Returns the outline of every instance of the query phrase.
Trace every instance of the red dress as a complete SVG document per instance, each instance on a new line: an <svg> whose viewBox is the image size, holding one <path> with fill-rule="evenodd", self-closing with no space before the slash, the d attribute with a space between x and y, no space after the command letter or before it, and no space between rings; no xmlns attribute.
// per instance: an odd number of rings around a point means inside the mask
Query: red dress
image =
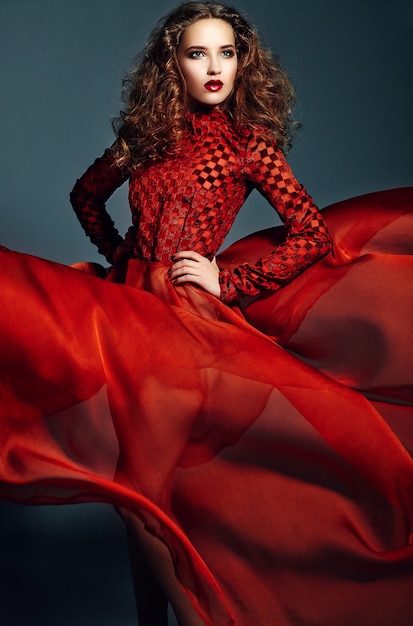
<svg viewBox="0 0 413 626"><path fill-rule="evenodd" d="M170 548L178 579L207 625L214 626L374 626L410 626L413 616L413 523L412 290L412 189L373 194L338 204L320 213L292 175L281 154L260 131L234 131L224 113L193 113L181 157L147 166L129 176L114 166L109 151L76 183L71 200L85 230L114 266L106 279L6 249L1 250L0 398L1 430L0 494L7 499L30 503L103 501L130 509ZM219 256L222 302L190 284L174 288L166 276L174 251L192 249L213 258L251 188L258 187L280 214L285 226L251 235ZM132 226L123 242L104 208L104 202L129 177ZM329 255L330 240L323 217L334 240L334 251Z"/></svg>

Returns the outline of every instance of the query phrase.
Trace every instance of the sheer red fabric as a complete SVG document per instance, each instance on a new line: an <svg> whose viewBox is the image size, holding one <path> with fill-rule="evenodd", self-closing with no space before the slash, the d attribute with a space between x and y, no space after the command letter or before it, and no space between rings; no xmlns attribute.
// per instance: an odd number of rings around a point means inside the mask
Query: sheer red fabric
<svg viewBox="0 0 413 626"><path fill-rule="evenodd" d="M104 280L87 272L1 249L0 398L1 429L0 496L23 503L60 503L105 501L131 510L170 549L178 579L204 621L211 626L259 624L265 626L410 626L413 616L413 422L412 347L413 189L400 189L359 197L327 208L323 213L334 241L334 251L284 287L262 298L244 298L241 309L230 307L193 286L173 287L168 279L166 262L131 259ZM229 271L270 252L286 234L281 227L255 234L235 244L219 257L219 266Z"/></svg>

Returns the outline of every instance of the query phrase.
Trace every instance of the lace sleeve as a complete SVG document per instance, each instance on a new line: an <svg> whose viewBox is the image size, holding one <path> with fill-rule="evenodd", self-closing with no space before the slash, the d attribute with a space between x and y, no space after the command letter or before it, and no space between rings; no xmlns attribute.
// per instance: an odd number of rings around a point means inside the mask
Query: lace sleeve
<svg viewBox="0 0 413 626"><path fill-rule="evenodd" d="M225 302L230 302L244 295L255 295L264 290L275 290L288 283L331 250L331 240L322 216L306 191L296 180L283 154L272 141L265 137L254 134L253 138L249 140L245 153L245 175L277 211L286 228L286 239L264 258L259 258L254 265L245 263L231 270L220 271L221 299Z"/></svg>
<svg viewBox="0 0 413 626"><path fill-rule="evenodd" d="M106 209L105 204L108 199L127 179L128 175L115 165L110 150L106 150L102 157L98 158L77 181L70 195L71 204L86 234L97 247L99 252L111 263L114 252L122 241L121 237Z"/></svg>

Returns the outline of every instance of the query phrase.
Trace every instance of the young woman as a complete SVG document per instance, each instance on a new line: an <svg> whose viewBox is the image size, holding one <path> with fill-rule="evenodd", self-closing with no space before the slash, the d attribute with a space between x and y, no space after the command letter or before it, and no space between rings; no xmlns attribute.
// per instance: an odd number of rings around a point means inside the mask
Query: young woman
<svg viewBox="0 0 413 626"><path fill-rule="evenodd" d="M74 269L3 250L2 255L1 383L2 497L31 503L103 501L115 504L127 523L141 625L166 625L166 600L171 602L181 626L318 625L410 624L413 582L412 507L411 349L399 339L410 330L411 295L407 287L411 263L411 190L373 195L326 211L334 243L334 257L324 218L290 170L283 153L290 140L292 88L279 63L259 44L255 31L235 9L215 3L190 2L179 6L157 27L128 83L126 106L116 125L116 141L75 184L70 200L85 231L111 265L109 270L84 265ZM254 235L217 254L245 198L256 187L279 213L285 226ZM104 207L108 197L128 180L132 225L122 239ZM397 325L387 306L389 297L398 310ZM99 277L77 269L93 270Z"/></svg>

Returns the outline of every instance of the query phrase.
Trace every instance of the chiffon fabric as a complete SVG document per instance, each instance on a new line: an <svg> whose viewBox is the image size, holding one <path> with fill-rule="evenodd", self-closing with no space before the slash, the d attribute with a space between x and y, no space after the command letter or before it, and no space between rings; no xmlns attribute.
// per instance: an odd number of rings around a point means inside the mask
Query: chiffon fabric
<svg viewBox="0 0 413 626"><path fill-rule="evenodd" d="M130 259L126 285L93 264L71 268L1 248L0 399L1 435L0 492L3 499L31 504L106 502L131 510L170 550L178 580L207 626L271 626L410 626L413 618L413 358L412 353L413 189L407 188L364 195L329 207L322 212L334 241L334 251L280 290L230 307L192 285L172 287L165 263ZM246 237L218 257L219 266L228 269L267 253L285 236L282 226Z"/></svg>

